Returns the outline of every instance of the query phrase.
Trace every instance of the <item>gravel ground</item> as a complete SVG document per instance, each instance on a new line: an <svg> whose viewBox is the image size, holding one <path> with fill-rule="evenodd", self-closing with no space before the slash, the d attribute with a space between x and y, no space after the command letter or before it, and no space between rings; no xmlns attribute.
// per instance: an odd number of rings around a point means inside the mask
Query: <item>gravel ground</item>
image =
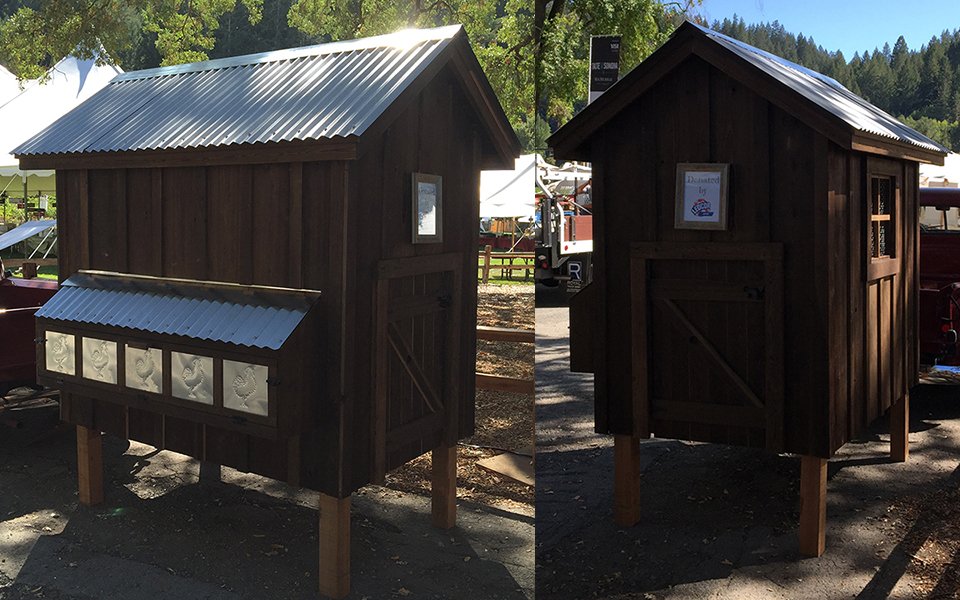
<svg viewBox="0 0 960 600"><path fill-rule="evenodd" d="M653 439L642 443L641 523L628 529L617 529L612 520L612 438L593 433L592 377L568 372L567 310L555 296L537 297L537 498L536 549L538 599L803 599L958 598L960 498L960 389L953 386L922 386L912 393L910 462L890 463L887 423L881 420L862 438L846 445L829 463L826 553L818 559L801 559L797 550L799 459L744 448Z"/></svg>
<svg viewBox="0 0 960 600"><path fill-rule="evenodd" d="M197 461L178 454L104 437L105 503L93 509L79 506L76 495L76 449L73 428L59 428L56 404L7 411L4 416L22 421L20 430L0 425L0 600L53 599L57 600L228 599L314 599L316 586L318 522L315 493L224 467L221 482L199 484ZM495 454L497 450L461 445L458 475L458 526L450 532L431 528L427 462L391 473L391 487L368 486L354 494L352 504L352 598L374 600L393 598L523 600L533 598L533 493L531 487L507 482L474 466L477 459ZM466 442L518 449L532 445L532 397L507 398L478 394L478 434ZM495 289L480 296L516 307L513 313L532 327L533 286ZM504 364L516 373L532 373L532 347L523 366L521 354L510 355Z"/></svg>

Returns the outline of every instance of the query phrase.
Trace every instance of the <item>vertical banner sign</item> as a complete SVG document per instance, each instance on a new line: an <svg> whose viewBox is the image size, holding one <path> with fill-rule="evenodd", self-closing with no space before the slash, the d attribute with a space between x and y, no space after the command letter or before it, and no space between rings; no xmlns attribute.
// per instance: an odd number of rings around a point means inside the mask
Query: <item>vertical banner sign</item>
<svg viewBox="0 0 960 600"><path fill-rule="evenodd" d="M592 102L617 81L619 74L619 62L620 36L592 36L590 48L590 74L588 103Z"/></svg>

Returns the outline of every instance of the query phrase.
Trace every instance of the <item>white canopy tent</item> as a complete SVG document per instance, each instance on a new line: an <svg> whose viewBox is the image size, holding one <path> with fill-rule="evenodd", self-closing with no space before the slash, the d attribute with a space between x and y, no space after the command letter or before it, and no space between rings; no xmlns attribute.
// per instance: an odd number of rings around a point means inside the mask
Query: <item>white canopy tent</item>
<svg viewBox="0 0 960 600"><path fill-rule="evenodd" d="M960 154L955 153L951 153L946 156L945 161L943 166L920 163L920 187L960 187Z"/></svg>
<svg viewBox="0 0 960 600"><path fill-rule="evenodd" d="M11 154L12 149L44 129L102 88L122 70L117 67L106 65L97 65L95 59L81 60L74 57L67 57L61 60L48 71L49 77L44 83L30 82L24 90L0 105L0 193L6 192L9 197L22 197L25 192L30 196L55 192L54 170L20 171L18 162ZM4 79L0 74L0 99L3 93Z"/></svg>
<svg viewBox="0 0 960 600"><path fill-rule="evenodd" d="M17 79L15 76L2 66L0 66L0 107L21 92L21 88Z"/></svg>
<svg viewBox="0 0 960 600"><path fill-rule="evenodd" d="M501 218L532 219L536 211L535 185L536 187L535 167L538 154L521 155L516 161L514 170L490 170L481 172L480 191L480 215L482 219Z"/></svg>

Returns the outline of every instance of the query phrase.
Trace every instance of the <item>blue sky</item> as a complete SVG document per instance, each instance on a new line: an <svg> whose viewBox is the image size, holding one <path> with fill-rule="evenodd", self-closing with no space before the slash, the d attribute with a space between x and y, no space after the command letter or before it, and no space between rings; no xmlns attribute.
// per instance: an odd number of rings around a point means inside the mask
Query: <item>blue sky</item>
<svg viewBox="0 0 960 600"><path fill-rule="evenodd" d="M697 10L711 22L738 15L748 24L778 20L791 33L813 37L816 43L829 51L842 50L847 61L853 56L854 52L882 48L886 41L892 46L899 36L903 35L909 47L916 50L945 29L960 29L960 0L704 0Z"/></svg>

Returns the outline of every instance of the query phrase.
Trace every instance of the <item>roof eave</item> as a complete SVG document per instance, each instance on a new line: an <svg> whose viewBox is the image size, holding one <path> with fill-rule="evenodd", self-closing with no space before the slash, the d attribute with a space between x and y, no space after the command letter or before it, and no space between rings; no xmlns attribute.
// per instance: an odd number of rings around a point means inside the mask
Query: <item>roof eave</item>
<svg viewBox="0 0 960 600"><path fill-rule="evenodd" d="M21 170L42 169L140 168L153 167L205 166L343 160L355 160L358 155L358 136L288 142L274 142L157 150L18 155Z"/></svg>
<svg viewBox="0 0 960 600"><path fill-rule="evenodd" d="M898 159L913 161L943 166L947 153L939 151L927 149L880 136L872 135L866 132L857 132L852 136L850 146L851 150L880 155Z"/></svg>

